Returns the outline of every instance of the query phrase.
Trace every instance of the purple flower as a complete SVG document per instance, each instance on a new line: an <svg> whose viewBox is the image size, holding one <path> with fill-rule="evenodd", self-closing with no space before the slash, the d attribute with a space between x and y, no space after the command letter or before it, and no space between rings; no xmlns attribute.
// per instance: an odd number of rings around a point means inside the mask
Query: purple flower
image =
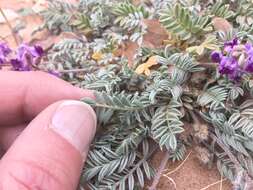
<svg viewBox="0 0 253 190"><path fill-rule="evenodd" d="M16 59L12 59L11 62L12 65L14 70L21 71L27 71L32 70L32 66L37 65L40 61L41 57L43 56L44 52L41 46L36 46L38 45L32 46L30 46L26 44L22 44L18 47L17 52Z"/></svg>
<svg viewBox="0 0 253 190"><path fill-rule="evenodd" d="M247 43L244 45L247 53L252 53L253 49L252 45L249 43Z"/></svg>
<svg viewBox="0 0 253 190"><path fill-rule="evenodd" d="M30 65L28 64L26 63L28 62L21 61L18 59L11 59L10 61L12 66L15 71L30 71L31 69Z"/></svg>
<svg viewBox="0 0 253 190"><path fill-rule="evenodd" d="M22 44L18 47L17 54L17 55L19 59L22 59L25 53L27 53L33 56L34 57L41 57L44 53L44 52L41 46L36 45L34 46L29 46L26 44Z"/></svg>
<svg viewBox="0 0 253 190"><path fill-rule="evenodd" d="M42 47L37 45L36 46L35 44L34 49L37 53L39 57L40 55L40 57L44 55L44 51Z"/></svg>
<svg viewBox="0 0 253 190"><path fill-rule="evenodd" d="M14 70L19 71L22 67L23 69L23 64L20 60L16 59L11 59L11 61L10 62Z"/></svg>
<svg viewBox="0 0 253 190"><path fill-rule="evenodd" d="M212 51L211 57L212 61L216 63L220 62L221 60L222 55L221 54L220 52L214 51L213 53Z"/></svg>
<svg viewBox="0 0 253 190"><path fill-rule="evenodd" d="M219 63L219 65L218 69L220 73L220 74L228 76L231 80L238 81L240 81L241 78L244 73L253 73L253 45L250 43L243 44L236 38L235 38L231 41L225 42L224 44L224 48L225 54L222 53L224 52L215 52L217 51L212 52L211 57L212 61Z"/></svg>
<svg viewBox="0 0 253 190"><path fill-rule="evenodd" d="M219 65L219 72L222 74L230 74L230 75L234 73L238 68L238 63L236 59L232 57L229 57L223 56Z"/></svg>
<svg viewBox="0 0 253 190"><path fill-rule="evenodd" d="M235 38L232 40L224 43L224 46L228 46L235 47L233 46L238 45L238 38Z"/></svg>
<svg viewBox="0 0 253 190"><path fill-rule="evenodd" d="M12 52L11 51L11 50L6 43L0 43L0 50L2 54L3 52L3 55L7 55Z"/></svg>
<svg viewBox="0 0 253 190"><path fill-rule="evenodd" d="M6 60L7 55L11 53L11 50L6 43L0 43L0 64L2 64L7 61Z"/></svg>
<svg viewBox="0 0 253 190"><path fill-rule="evenodd" d="M235 81L238 82L240 81L242 74L242 72L238 70L235 70L233 73L228 75L230 79Z"/></svg>
<svg viewBox="0 0 253 190"><path fill-rule="evenodd" d="M245 71L253 73L253 57L248 57L248 58L245 64Z"/></svg>
<svg viewBox="0 0 253 190"><path fill-rule="evenodd" d="M245 71L249 72L253 72L253 48L251 44L247 43L246 45L245 43L245 47L247 54L248 57L245 63Z"/></svg>
<svg viewBox="0 0 253 190"><path fill-rule="evenodd" d="M251 61L251 63L246 65L245 70L248 72L253 73L253 63Z"/></svg>
<svg viewBox="0 0 253 190"><path fill-rule="evenodd" d="M229 53L233 50L234 46L238 45L238 38L235 38L231 41L225 42L224 45L224 50Z"/></svg>

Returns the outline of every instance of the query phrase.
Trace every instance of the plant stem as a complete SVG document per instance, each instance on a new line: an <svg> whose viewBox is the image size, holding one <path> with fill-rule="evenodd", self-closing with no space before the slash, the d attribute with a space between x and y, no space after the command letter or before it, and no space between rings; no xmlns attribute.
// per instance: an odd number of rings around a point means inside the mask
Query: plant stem
<svg viewBox="0 0 253 190"><path fill-rule="evenodd" d="M0 12L3 17L5 20L7 24L7 25L11 31L13 37L17 46L19 45L19 43L16 35L7 17L1 7L0 8Z"/></svg>
<svg viewBox="0 0 253 190"><path fill-rule="evenodd" d="M174 170L167 172L169 173L163 174L167 176L172 174L179 170L184 164L188 159L192 152L191 150L190 152L178 167L177 166Z"/></svg>
<svg viewBox="0 0 253 190"><path fill-rule="evenodd" d="M193 113L195 112L190 110L189 113L192 118L194 124L195 124L199 125L200 123L200 122L195 113Z"/></svg>
<svg viewBox="0 0 253 190"><path fill-rule="evenodd" d="M100 107L114 110L129 111L134 111L142 109L146 108L144 106L142 107L128 107L130 106L126 107L113 106L97 103L95 105L96 107Z"/></svg>
<svg viewBox="0 0 253 190"><path fill-rule="evenodd" d="M223 188L223 175L221 173L221 178L219 190L222 190Z"/></svg>
<svg viewBox="0 0 253 190"><path fill-rule="evenodd" d="M199 190L205 190L215 185L227 180L228 179L224 179L217 181Z"/></svg>
<svg viewBox="0 0 253 190"><path fill-rule="evenodd" d="M247 173L240 164L236 157L232 154L227 146L218 138L213 134L211 133L210 135L212 139L214 139L216 142L224 151L230 159L235 165L235 169L236 175L235 180L233 182L233 190L235 190L239 189L241 184L244 179L248 177L250 179Z"/></svg>
<svg viewBox="0 0 253 190"><path fill-rule="evenodd" d="M223 149L230 159L235 165L235 166L237 169L242 168L239 162L236 157L232 154L226 145L218 138L213 134L211 133L210 135L212 139L214 139L219 146Z"/></svg>
<svg viewBox="0 0 253 190"><path fill-rule="evenodd" d="M155 174L154 179L152 185L147 189L150 190L156 190L157 185L158 185L160 179L165 167L166 167L166 165L169 159L170 155L169 151L166 151L165 155L162 161L161 162L157 172L156 171L156 176Z"/></svg>
<svg viewBox="0 0 253 190"><path fill-rule="evenodd" d="M63 73L76 73L83 72L87 72L90 70L86 68L82 68L80 69L75 69L65 70L61 70L58 72Z"/></svg>

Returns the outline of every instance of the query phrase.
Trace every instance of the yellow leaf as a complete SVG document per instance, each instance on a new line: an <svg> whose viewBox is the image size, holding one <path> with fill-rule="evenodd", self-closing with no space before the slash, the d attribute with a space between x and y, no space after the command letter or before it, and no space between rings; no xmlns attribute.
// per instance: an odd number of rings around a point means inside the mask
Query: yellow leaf
<svg viewBox="0 0 253 190"><path fill-rule="evenodd" d="M145 64L149 67L153 66L154 65L158 64L157 57L158 56L151 56Z"/></svg>
<svg viewBox="0 0 253 190"><path fill-rule="evenodd" d="M197 47L196 50L196 51L198 55L202 55L204 51L205 47L202 46L204 45L201 45Z"/></svg>
<svg viewBox="0 0 253 190"><path fill-rule="evenodd" d="M205 47L202 45L198 46L193 46L186 49L187 52L192 53L197 53L198 55L202 55L204 51Z"/></svg>
<svg viewBox="0 0 253 190"><path fill-rule="evenodd" d="M150 71L149 69L146 69L144 72L145 75L148 76L149 76L151 72Z"/></svg>
<svg viewBox="0 0 253 190"><path fill-rule="evenodd" d="M150 74L151 73L149 68L153 66L154 65L158 64L158 61L157 56L151 56L146 63L144 63L138 66L135 71L137 74L146 74L144 75L149 76Z"/></svg>
<svg viewBox="0 0 253 190"><path fill-rule="evenodd" d="M146 65L142 64L138 66L135 71L137 74L143 74L145 70L145 66Z"/></svg>
<svg viewBox="0 0 253 190"><path fill-rule="evenodd" d="M92 55L92 59L97 60L95 61L99 61L103 59L103 54L100 52L94 52Z"/></svg>
<svg viewBox="0 0 253 190"><path fill-rule="evenodd" d="M200 46L190 46L192 47L188 47L186 50L187 52L192 53L197 52L197 48Z"/></svg>
<svg viewBox="0 0 253 190"><path fill-rule="evenodd" d="M211 50L217 50L218 51L220 49L218 45L212 44L206 44L204 47Z"/></svg>
<svg viewBox="0 0 253 190"><path fill-rule="evenodd" d="M203 45L204 48L212 50L216 50L218 51L219 49L218 42L215 36L213 35L209 35L201 45Z"/></svg>
<svg viewBox="0 0 253 190"><path fill-rule="evenodd" d="M203 54L205 49L214 50L220 51L219 50L219 48L217 40L215 36L207 36L207 37L203 43L202 43L198 46L193 46L186 49L187 52L192 53L198 53L196 54L201 55Z"/></svg>

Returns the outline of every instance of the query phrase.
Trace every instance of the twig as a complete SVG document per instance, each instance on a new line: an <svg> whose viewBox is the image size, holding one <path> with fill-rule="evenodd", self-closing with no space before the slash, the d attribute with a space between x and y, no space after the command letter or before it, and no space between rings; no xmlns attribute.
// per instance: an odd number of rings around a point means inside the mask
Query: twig
<svg viewBox="0 0 253 190"><path fill-rule="evenodd" d="M164 170L164 168L165 168L170 156L170 154L167 150L165 154L165 155L162 161L161 162L159 167L157 171L152 184L148 189L149 190L156 190L156 188L158 184L162 174Z"/></svg>
<svg viewBox="0 0 253 190"><path fill-rule="evenodd" d="M248 175L246 175L245 180L245 189L243 190L252 190L253 188L253 181L251 177L249 176L252 176L252 173ZM250 158L244 159L247 164L247 165L251 165L252 163L252 159L249 157Z"/></svg>
<svg viewBox="0 0 253 190"><path fill-rule="evenodd" d="M192 118L194 124L195 124L199 125L200 123L200 122L196 115L193 111L190 110L189 113Z"/></svg>
<svg viewBox="0 0 253 190"><path fill-rule="evenodd" d="M237 171L237 175L235 179L232 184L233 184L233 190L237 190L241 188L240 187L242 183L244 176L243 177L244 172L242 170L238 172Z"/></svg>
<svg viewBox="0 0 253 190"><path fill-rule="evenodd" d="M247 175L245 181L245 186L244 190L252 190L253 188L253 182L251 178Z"/></svg>
<svg viewBox="0 0 253 190"><path fill-rule="evenodd" d="M213 138L222 149L223 149L230 159L235 165L235 170L237 175L236 176L235 180L233 182L233 190L235 190L239 189L242 182L245 178L250 178L247 173L242 167L236 157L231 153L226 145L219 139L213 134L210 134L211 138Z"/></svg>
<svg viewBox="0 0 253 190"><path fill-rule="evenodd" d="M163 174L167 176L172 174L173 173L174 173L182 167L189 157L191 155L192 151L189 152L189 153L179 166L177 167L173 170L165 174ZM165 171L167 171L166 169Z"/></svg>
<svg viewBox="0 0 253 190"><path fill-rule="evenodd" d="M167 176L168 175L163 175L163 177L165 177L170 181L171 181L174 187L174 189L177 189L176 183L175 182L172 178Z"/></svg>
<svg viewBox="0 0 253 190"><path fill-rule="evenodd" d="M224 179L220 180L208 185L206 187L199 189L201 190L205 190L215 185L227 180L228 179Z"/></svg>
<svg viewBox="0 0 253 190"><path fill-rule="evenodd" d="M90 71L90 70L86 68L81 68L83 69L76 69L64 70L60 70L57 72L64 73L73 73L86 72Z"/></svg>
<svg viewBox="0 0 253 190"><path fill-rule="evenodd" d="M13 37L17 46L19 45L19 42L15 33L7 17L1 7L0 8L0 12L1 14L5 20L7 24L7 25L11 31Z"/></svg>
<svg viewBox="0 0 253 190"><path fill-rule="evenodd" d="M225 144L213 134L211 132L210 134L211 138L215 140L219 146L223 149L228 156L235 165L237 169L242 168L239 162L236 158L229 150Z"/></svg>
<svg viewBox="0 0 253 190"><path fill-rule="evenodd" d="M223 178L223 175L221 174L220 186L219 190L222 190L223 186L223 180L222 182Z"/></svg>

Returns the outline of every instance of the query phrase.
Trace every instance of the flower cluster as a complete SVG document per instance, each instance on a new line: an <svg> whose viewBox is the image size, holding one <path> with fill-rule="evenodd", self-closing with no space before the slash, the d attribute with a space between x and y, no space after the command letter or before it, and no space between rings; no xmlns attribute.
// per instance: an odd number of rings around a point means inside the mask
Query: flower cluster
<svg viewBox="0 0 253 190"><path fill-rule="evenodd" d="M220 74L225 75L226 75L231 79L236 81L240 80L241 76L245 73L253 73L253 48L252 44L249 43L243 44L236 38L235 38L231 41L229 41L224 44L224 51L222 52L218 52L216 51L212 52L211 57L212 61L219 63L219 70Z"/></svg>
<svg viewBox="0 0 253 190"><path fill-rule="evenodd" d="M30 46L26 44L22 44L18 47L16 51L12 51L8 46L8 45L4 43L0 43L0 64L6 64L10 63L12 66L13 70L18 71L28 71L32 70L32 68L37 66L39 63L41 59L44 54L44 52L41 46L36 46L38 45L32 46Z"/></svg>
<svg viewBox="0 0 253 190"><path fill-rule="evenodd" d="M11 53L11 49L9 48L7 44L3 43L0 43L0 64L2 64L6 62L7 60L6 61L7 56Z"/></svg>

